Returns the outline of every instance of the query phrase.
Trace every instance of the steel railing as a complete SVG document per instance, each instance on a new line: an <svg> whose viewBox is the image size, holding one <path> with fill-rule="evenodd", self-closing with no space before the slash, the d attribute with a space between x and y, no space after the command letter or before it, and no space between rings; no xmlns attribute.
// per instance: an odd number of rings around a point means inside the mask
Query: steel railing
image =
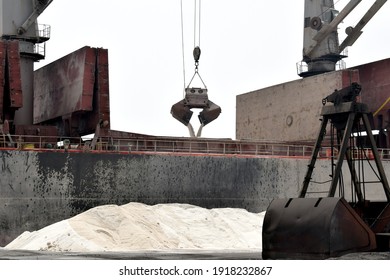
<svg viewBox="0 0 390 280"><path fill-rule="evenodd" d="M26 135L12 136L3 136L0 140L0 149L35 150L82 152L96 152L123 153L141 152L148 153L171 153L204 154L236 155L259 156L282 157L310 157L314 148L314 144L305 144L293 145L288 143L274 142L243 141L219 139L210 139L188 138L184 139L178 138L122 138L100 137L97 140L96 145L92 148L92 139L84 138L37 136ZM337 149L332 150L326 146L320 149L319 158L329 158L337 156ZM365 157L372 159L372 153L370 149L358 150L353 150L352 158L361 158ZM390 159L390 149L378 149L381 159ZM12 143L9 139L13 139Z"/></svg>

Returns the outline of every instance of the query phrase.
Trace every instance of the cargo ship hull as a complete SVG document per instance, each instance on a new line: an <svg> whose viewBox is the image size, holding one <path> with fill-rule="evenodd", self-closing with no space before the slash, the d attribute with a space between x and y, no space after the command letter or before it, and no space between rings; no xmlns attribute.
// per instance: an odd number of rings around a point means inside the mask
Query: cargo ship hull
<svg viewBox="0 0 390 280"><path fill-rule="evenodd" d="M169 203L187 203L207 208L226 207L244 208L252 212L264 211L275 197L296 197L301 186L308 162L307 157L275 157L233 154L198 154L151 152L94 152L68 151L52 149L52 151L30 150L0 150L0 167L2 171L0 194L0 246L4 246L25 231L32 231L73 216L95 206L109 204L123 204L131 202L139 202L148 204ZM318 172L314 176L313 180L328 180L329 160L324 159L317 168ZM384 161L385 171L390 170L389 162ZM382 194L373 189L372 194L380 198Z"/></svg>

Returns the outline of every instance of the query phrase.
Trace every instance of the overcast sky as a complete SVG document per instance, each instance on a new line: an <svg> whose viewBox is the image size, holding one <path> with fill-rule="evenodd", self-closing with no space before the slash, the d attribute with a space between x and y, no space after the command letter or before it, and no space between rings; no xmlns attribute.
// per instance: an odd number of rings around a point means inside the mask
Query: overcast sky
<svg viewBox="0 0 390 280"><path fill-rule="evenodd" d="M55 0L39 18L39 23L52 25L51 39L46 43L46 59L36 64L37 69L84 46L107 48L109 52L111 129L152 135L169 136L189 136L188 129L170 114L171 105L183 99L184 80L183 71L180 0ZM221 106L222 112L218 119L207 125L203 130L202 136L216 138L235 138L236 95L293 80L300 79L296 71L296 63L302 59L304 0L201 0L201 22L200 45L202 53L198 70L208 89L209 99ZM365 28L362 36L349 50L349 56L345 61L348 67L383 59L390 57L390 3L386 3L378 13ZM194 72L194 63L192 55L194 44L194 0L183 0L185 69L187 85ZM375 0L364 0L344 22L339 31L340 39L344 38L344 28L350 25L354 26ZM198 112L194 112L191 122L196 132L199 126ZM337 9L341 10L349 0L335 1Z"/></svg>

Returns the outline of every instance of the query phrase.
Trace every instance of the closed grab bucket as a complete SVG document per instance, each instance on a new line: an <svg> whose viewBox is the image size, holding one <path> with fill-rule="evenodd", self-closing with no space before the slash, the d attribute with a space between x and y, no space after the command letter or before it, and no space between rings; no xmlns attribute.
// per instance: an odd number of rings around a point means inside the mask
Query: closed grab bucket
<svg viewBox="0 0 390 280"><path fill-rule="evenodd" d="M375 234L368 226L358 215L345 199L337 197L325 197L323 198L295 198L277 199L273 200L266 212L264 219L262 237L262 242L263 250L262 255L263 259L322 259L339 256L348 253L374 250L376 246Z"/></svg>

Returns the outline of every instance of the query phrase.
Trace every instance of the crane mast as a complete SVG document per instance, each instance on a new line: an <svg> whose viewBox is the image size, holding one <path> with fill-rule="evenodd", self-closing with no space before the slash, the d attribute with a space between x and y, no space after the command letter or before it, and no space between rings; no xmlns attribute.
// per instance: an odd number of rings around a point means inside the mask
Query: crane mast
<svg viewBox="0 0 390 280"><path fill-rule="evenodd" d="M303 58L298 65L298 73L302 78L336 70L336 64L347 56L344 52L347 46L352 46L362 33L362 29L372 18L381 7L385 4L387 0L377 0L370 8L355 27L350 27L346 28L347 38L340 44L337 30L340 23L360 4L362 0L352 0L340 11L335 9L333 0L305 0L304 23Z"/></svg>
<svg viewBox="0 0 390 280"><path fill-rule="evenodd" d="M37 19L42 12L54 1L52 0L22 0L18 1L10 0L2 0L0 3L0 42L4 45L14 45L17 50L12 50L8 47L7 54L9 67L14 67L12 62L16 55L20 56L21 88L22 101L18 104L11 102L11 107L17 108L13 116L7 116L10 122L19 125L33 125L33 86L34 62L44 59L45 55L45 43L50 37L50 25L38 25Z"/></svg>

